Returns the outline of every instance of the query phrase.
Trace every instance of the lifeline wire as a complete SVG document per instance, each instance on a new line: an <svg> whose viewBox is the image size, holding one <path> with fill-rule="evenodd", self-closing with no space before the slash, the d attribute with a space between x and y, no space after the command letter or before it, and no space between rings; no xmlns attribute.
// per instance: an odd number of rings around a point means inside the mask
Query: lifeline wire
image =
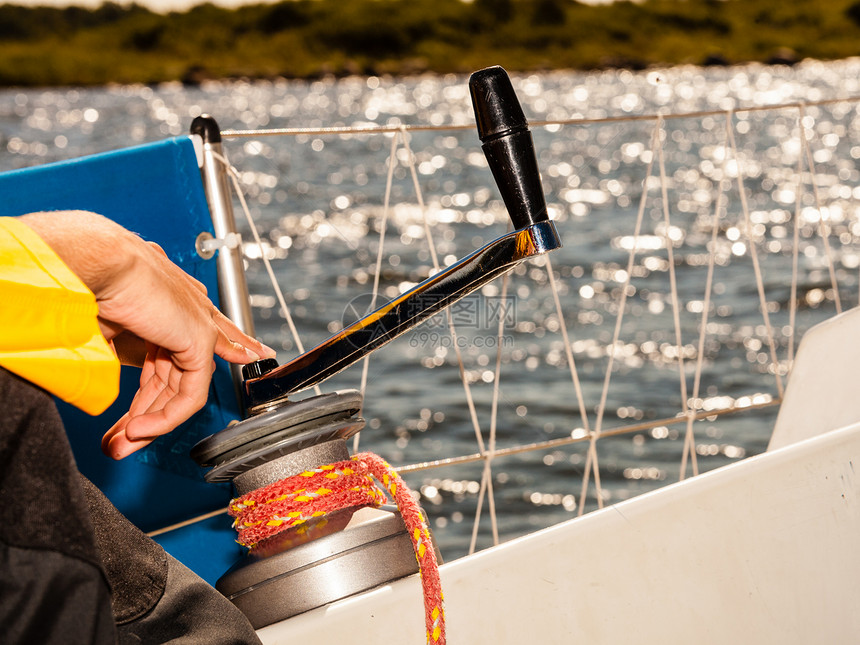
<svg viewBox="0 0 860 645"><path fill-rule="evenodd" d="M684 352L680 319L680 305L676 275L674 255L674 245L671 235L671 225L663 144L657 148L662 207L664 216L665 234L673 318L676 342L682 412L685 417L690 419L691 415L684 364ZM692 424L689 420L684 444L685 448L689 446L690 450L694 449L692 429ZM683 464L686 453L682 457Z"/></svg>
<svg viewBox="0 0 860 645"><path fill-rule="evenodd" d="M616 349L620 334L622 322L632 275L638 240L640 235L648 192L648 181L652 174L653 164L658 147L662 145L660 138L663 120L659 117L652 134L652 148L642 185L643 189L639 204L633 238L634 242L631 246L627 267L625 280L621 293L612 341L608 349L608 360L594 430L588 434L590 438L583 478L578 512L578 516L583 515L590 474L594 472L597 502L599 508L603 508L603 496L600 485L598 461L596 443L600 436Z"/></svg>
<svg viewBox="0 0 860 645"><path fill-rule="evenodd" d="M804 124L812 118L803 110L808 107L858 102L860 97L847 97L840 99L771 105L757 107L655 115L609 117L597 119L573 119L530 122L534 126L557 125L583 126L603 123L701 117L723 115L730 123L732 114L744 112L774 111L790 109L796 110L797 116L798 139L801 151L797 161L792 262L792 271L787 365L789 369L793 361L796 337L795 326L798 295L798 258L803 188L803 161L807 161L810 182L813 188L816 207L819 212L819 231L824 242L829 271L833 269L832 249L829 243L829 228L824 221L824 206L817 191L818 181L809 139L813 128ZM738 398L729 407L692 412L686 417L666 418L602 429L603 405L598 410L598 431L588 432L587 417L583 418L586 432L581 435L575 432L571 436L502 448L494 448L491 456L485 448L465 373L462 359L458 359L460 370L479 449L477 453L427 461L400 467L399 471L403 473L477 462L536 451L544 451L583 442L596 443L596 439L640 432L675 424L713 418L740 411L747 411L778 406L782 396L752 395ZM224 138L276 135L320 134L340 135L374 135L389 133L403 136L409 131L447 131L472 129L473 125L464 126L389 126L366 128L345 127L341 128L267 130L261 131L223 131ZM153 535L170 531L211 517L216 511L149 533ZM737 148L728 141L723 163L724 168L730 153L737 160ZM572 367L574 361L569 339L565 339L565 352ZM695 451L692 445L685 445L682 461L689 455L695 459ZM236 186L236 171L222 158ZM642 193L643 201L647 193L647 177L651 176L650 163ZM738 163L738 184L744 199L743 183ZM585 489L592 466L588 462L585 472ZM772 369L779 373L780 367L772 356ZM701 335L697 359L703 359ZM614 344L607 348L611 362L614 354ZM724 187L717 192L717 201L723 198ZM697 399L696 383L694 384L693 399ZM459 343L453 342L454 349L459 353ZM592 451L589 445L588 460L592 460ZM722 180L726 181L728 174L723 170ZM625 297L628 281L621 293ZM701 378L697 364L696 379ZM580 410L584 413L585 409L580 400ZM707 326L703 315L701 326ZM839 296L834 284L834 297ZM761 276L757 275L756 282L760 284ZM651 161L656 156L652 148ZM749 245L753 245L753 238L749 237ZM727 132L734 128L727 124ZM710 255L712 261L714 251L712 247ZM554 283L554 274L549 280ZM582 395L577 391L577 400ZM546 268L551 271L549 261ZM584 510L580 502L580 513Z"/></svg>
<svg viewBox="0 0 860 645"><path fill-rule="evenodd" d="M474 124L419 125L338 126L317 128L267 128L243 130L230 129L221 131L222 138L239 138L275 136L350 135L372 135L390 133L406 130L419 132L469 130L474 129ZM677 113L608 116L596 118L577 118L542 120L529 120L530 126L537 127L552 125L572 125L576 126L623 122L630 122L693 118L725 115L726 109L714 109ZM821 106L860 102L860 96L812 101L786 103L734 108L733 113L748 113L801 108L805 106Z"/></svg>
<svg viewBox="0 0 860 645"><path fill-rule="evenodd" d="M459 372L478 445L484 460L484 466L469 552L474 553L484 496L489 493L489 508L494 544L499 542L494 494L493 489L491 464L495 443L495 421L491 420L490 436L488 440L490 447L489 451L485 450L483 437L469 383L466 374L465 366L451 309L450 307L445 309L448 326L459 368ZM415 157L409 144L408 134L405 126L401 126L399 134L405 150L413 186L422 216L424 229L433 266L434 273L438 273L441 269L434 240L427 216L427 212L415 165ZM493 419L498 402L498 386L494 390ZM495 380L497 381L499 370L497 365Z"/></svg>
<svg viewBox="0 0 860 645"><path fill-rule="evenodd" d="M829 213L822 206L816 179L816 174L814 158L806 134L806 128L804 122L806 118L803 104L799 106L800 122L799 134L802 148L805 153L810 174L813 193L819 217L819 232L822 239L837 313L842 313L842 308L829 239Z"/></svg>
<svg viewBox="0 0 860 645"><path fill-rule="evenodd" d="M224 165L226 171L231 180L235 192L240 202L241 207L254 239L260 250L260 255L286 321L288 325L297 348L300 353L304 353L304 348L281 289L265 251L258 230L250 212L238 179L238 172L229 162L225 155L219 154L212 151L213 156ZM322 393L317 384L314 389L317 395Z"/></svg>
<svg viewBox="0 0 860 645"><path fill-rule="evenodd" d="M774 373L777 390L780 398L784 396L784 388L778 368L779 364L776 352L773 330L769 316L762 271L759 263L757 249L753 233L749 207L744 184L742 161L738 151L734 135L734 128L729 127L727 132L729 144L737 167L736 177L741 207L749 243L749 250L755 277L762 315L769 347L771 360L774 367Z"/></svg>
<svg viewBox="0 0 860 645"><path fill-rule="evenodd" d="M794 329L797 304L797 272L802 189L803 185L803 162L806 158L816 206L820 214L818 223L821 236L824 243L835 298L838 298L838 288L834 283L832 252L829 242L828 222L823 222L825 209L818 194L816 172L809 139L812 134L812 126L806 126L806 122L812 118L805 113L805 108L860 101L860 97L845 97L820 101L796 102L745 108L711 110L683 113L670 113L634 116L627 115L594 119L569 119L546 121L532 121L533 126L552 125L566 125L581 126L601 123L689 118L724 115L730 123L732 114L744 112L774 111L792 109L797 111L798 138L801 150L797 165L797 187L796 191L790 315L789 325L791 329L789 338L787 366L793 362L796 337ZM479 448L479 453L455 458L434 460L402 467L400 472L409 472L459 463L466 463L538 450L544 450L580 442L584 440L594 444L597 438L641 431L645 429L686 421L688 425L695 420L718 416L740 410L778 405L782 396L768 397L764 402L751 405L741 404L741 399L755 399L759 397L743 397L729 408L698 412L689 411L686 418L662 420L623 426L606 430L602 429L604 403L598 409L597 431L588 432L587 417L583 417L586 433L584 437L575 433L569 438L554 439L500 449L494 449L491 456L485 449L464 370L463 361L458 360ZM254 136L315 134L344 135L375 135L389 133L405 137L408 131L446 131L471 129L473 125L415 126L397 126L324 128L314 129L298 128L275 130L223 131L222 136L239 138ZM723 161L724 167L730 152L738 165L738 181L742 202L745 202L745 194L737 148L734 144L733 135L727 145L728 150ZM594 466L589 462L597 456L590 445L588 452L588 461L585 472L582 500L583 502L589 474ZM692 444L687 444L686 439L682 459L682 465L689 455L695 461L695 450ZM772 368L777 376L778 388L781 392L780 367L771 351ZM773 350L773 337L767 319L765 300L762 304L769 341ZM569 339L565 339L565 352L575 375ZM701 369L696 365L696 382L693 389L693 400L697 399L697 387ZM753 260L754 269L758 269L755 249L751 247L750 254ZM697 363L703 358L701 329ZM760 273L756 271L756 279L761 293L762 281ZM700 324L706 328L707 306ZM610 363L614 354L614 345L608 348ZM231 172L231 176L236 184L235 170L225 163ZM748 218L748 207L741 203L744 214ZM723 198L722 189L717 193L717 201ZM643 194L643 202L647 192L647 179ZM623 299L626 294L627 284L621 292ZM749 240L750 247L754 246L751 234ZM454 348L459 353L459 346L455 341ZM585 409L580 399L580 408L583 413ZM714 248L709 255L713 261ZM746 232L751 233L749 223ZM581 502L579 512L584 510ZM652 161L655 156L652 149ZM631 276L628 271L628 283ZM731 132L731 125L726 128ZM649 168L647 178L651 175ZM582 396L577 392L578 399Z"/></svg>

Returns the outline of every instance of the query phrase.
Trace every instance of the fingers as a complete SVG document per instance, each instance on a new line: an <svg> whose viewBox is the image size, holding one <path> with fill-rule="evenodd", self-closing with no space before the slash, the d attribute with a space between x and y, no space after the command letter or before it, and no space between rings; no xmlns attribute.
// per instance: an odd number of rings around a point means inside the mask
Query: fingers
<svg viewBox="0 0 860 645"><path fill-rule="evenodd" d="M178 367L167 352L159 348L148 355L141 376L140 387L128 411L102 438L102 452L115 459L120 459L144 447L157 437L170 431L189 418L205 404L214 363L210 362L205 369L187 370Z"/></svg>
<svg viewBox="0 0 860 645"><path fill-rule="evenodd" d="M261 343L255 341L251 342L248 337L242 337L243 343L232 340L219 328L216 338L214 353L227 361L238 364L245 364L265 358L271 358L275 356L275 352Z"/></svg>
<svg viewBox="0 0 860 645"><path fill-rule="evenodd" d="M189 418L206 403L211 375L214 370L213 352L228 361L243 364L265 357L275 357L275 351L239 330L240 329L210 304L212 311L209 325L215 340L205 341L203 332L198 334L198 344L182 352L174 352L152 343L145 343L146 352L143 362L139 389L134 398L128 412L103 436L102 452L115 459L121 459L149 444L155 438L170 431ZM127 336L133 348L138 339L126 332L115 338L118 352Z"/></svg>
<svg viewBox="0 0 860 645"><path fill-rule="evenodd" d="M229 319L216 309L214 311L213 320L218 332L215 343L214 352L223 359L234 363L243 364L265 358L274 358L276 354L275 350L265 345L256 339L244 333Z"/></svg>
<svg viewBox="0 0 860 645"><path fill-rule="evenodd" d="M274 351L243 332L216 308L206 294L205 286L169 261L160 247L130 238L126 250L132 261L97 294L100 318L104 323L103 327L114 341L118 356L140 365L140 352L125 355L125 335L145 340L147 349L139 389L129 410L102 438L103 452L118 460L145 446L158 436L167 433L190 417L202 407L207 399L215 354L233 363L244 364L276 355ZM140 344L132 342L129 348L140 350Z"/></svg>
<svg viewBox="0 0 860 645"><path fill-rule="evenodd" d="M157 436L166 433L187 419L205 403L211 374L213 356L217 354L226 360L243 364L265 357L275 357L274 351L243 332L217 310L207 296L205 286L170 261L162 249L99 215L81 212L54 213L29 215L23 220L48 243L94 294L99 308L99 325L106 339L113 342L119 356L127 363L143 364L140 388L128 412L105 435L102 448L117 459L144 446ZM145 357L141 352L140 339L147 342Z"/></svg>
<svg viewBox="0 0 860 645"><path fill-rule="evenodd" d="M170 365L157 370L157 374L144 386L151 392L140 401L152 398L152 402L144 409L141 403L139 410L129 411L134 413L126 426L125 435L132 441L154 438L171 430L186 420L203 407L207 399L212 368L197 370L179 370ZM170 361L164 361L163 365L168 365Z"/></svg>
<svg viewBox="0 0 860 645"><path fill-rule="evenodd" d="M102 438L101 445L102 452L106 455L116 460L121 459L134 451L128 449L127 442L124 443L124 430L129 416L127 412L106 432Z"/></svg>

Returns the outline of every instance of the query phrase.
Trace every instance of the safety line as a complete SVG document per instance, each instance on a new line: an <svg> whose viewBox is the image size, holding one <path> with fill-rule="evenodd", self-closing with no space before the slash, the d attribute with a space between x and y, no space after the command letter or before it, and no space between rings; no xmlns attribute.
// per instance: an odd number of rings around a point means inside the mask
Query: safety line
<svg viewBox="0 0 860 645"><path fill-rule="evenodd" d="M774 375L779 398L784 396L784 388L779 368L779 363L776 351L773 329L770 319L765 291L764 282L757 251L746 193L742 161L739 154L734 135L734 127L728 127L727 131L729 143L737 168L736 177L744 224L746 231L750 256L752 262L761 311L766 332L766 338L770 352L771 361L774 366ZM730 121L732 117L730 113L727 117Z"/></svg>
<svg viewBox="0 0 860 645"><path fill-rule="evenodd" d="M731 110L721 109L703 110L675 113L658 113L639 115L620 115L603 117L538 120L529 120L529 124L534 127L574 125L591 125L596 124L694 118L723 115L727 112L744 113L798 109L804 106L824 106L842 103L860 102L860 96L801 102L792 102L759 106L738 107ZM335 126L319 128L302 128L228 129L221 131L222 138L246 138L276 136L302 136L389 134L405 131L418 132L437 132L463 130L474 130L475 124L452 124L436 125L422 124L408 125L404 124L368 126Z"/></svg>
<svg viewBox="0 0 860 645"><path fill-rule="evenodd" d="M635 258L642 226L649 187L649 180L652 174L654 160L657 155L657 148L662 145L660 138L662 127L662 119L658 119L652 134L651 154L647 164L645 176L642 182L642 191L627 265L626 274L620 297L612 341L607 347L608 359L594 428L589 434L590 438L580 496L578 515L583 515L591 472L594 474L598 507L603 508L603 496L600 487L598 462L596 443L601 435L603 420L617 345L620 335L626 303L632 277Z"/></svg>
<svg viewBox="0 0 860 645"><path fill-rule="evenodd" d="M589 434L573 436L519 445L507 448L496 448L493 453L493 459L503 458L530 452L543 451L589 441ZM487 453L483 451L477 453L415 463L394 468L400 474L420 472L483 461L487 458ZM640 423L621 426L603 430L601 436L607 438L645 431L686 422L684 417L670 417ZM694 415L694 420L709 420L731 414L761 410L779 406L782 400L774 397L763 402L699 412ZM227 513L227 509L223 508L146 533L151 537L179 529ZM760 394L752 394L738 399L750 399Z"/></svg>

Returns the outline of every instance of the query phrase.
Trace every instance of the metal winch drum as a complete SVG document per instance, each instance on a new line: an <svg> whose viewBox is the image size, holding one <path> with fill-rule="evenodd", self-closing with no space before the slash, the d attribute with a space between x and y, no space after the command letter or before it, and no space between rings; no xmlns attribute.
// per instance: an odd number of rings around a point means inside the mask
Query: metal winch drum
<svg viewBox="0 0 860 645"><path fill-rule="evenodd" d="M242 610L256 629L362 591L417 572L417 563L410 538L399 514L394 507L343 509L327 516L324 522L312 522L286 530L267 540L265 550L250 552L219 579L215 587ZM345 390L282 404L273 410L250 417L201 442L193 449L192 456L201 465L212 466L205 479L211 482L232 481L239 496L282 479L325 464L350 459L346 441L364 427L364 419L359 416L362 400L359 391Z"/></svg>

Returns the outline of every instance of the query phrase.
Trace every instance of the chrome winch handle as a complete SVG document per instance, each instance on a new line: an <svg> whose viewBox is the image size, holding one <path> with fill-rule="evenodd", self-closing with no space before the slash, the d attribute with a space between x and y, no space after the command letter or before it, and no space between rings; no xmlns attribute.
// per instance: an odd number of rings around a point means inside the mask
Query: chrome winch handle
<svg viewBox="0 0 860 645"><path fill-rule="evenodd" d="M510 80L504 69L497 66L475 72L470 79L470 90L482 147L515 229L436 274L342 330L312 349L279 366L271 359L247 367L242 388L246 410L252 415L275 408L291 395L316 385L352 364L525 260L561 247L561 242L554 225L549 219L531 134Z"/></svg>

